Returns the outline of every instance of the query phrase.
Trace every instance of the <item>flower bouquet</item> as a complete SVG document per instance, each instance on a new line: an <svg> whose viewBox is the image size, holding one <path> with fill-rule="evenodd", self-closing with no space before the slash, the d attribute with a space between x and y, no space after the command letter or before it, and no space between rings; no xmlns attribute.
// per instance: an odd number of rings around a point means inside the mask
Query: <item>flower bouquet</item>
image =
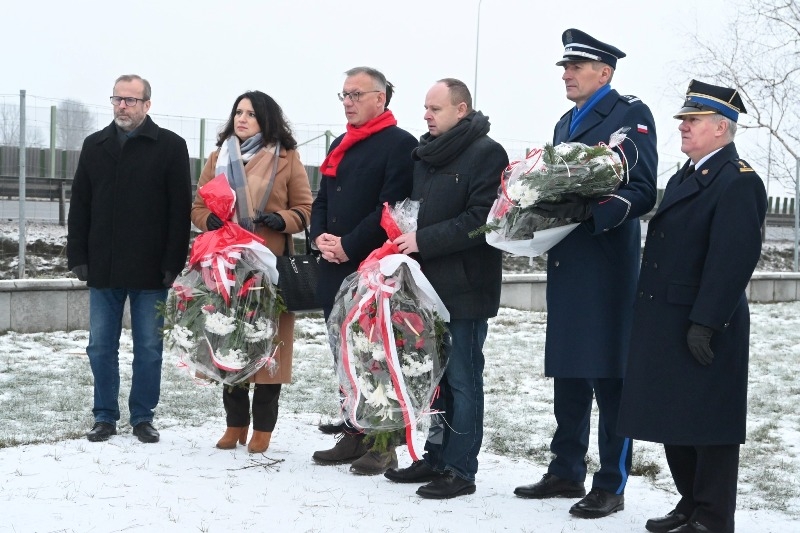
<svg viewBox="0 0 800 533"><path fill-rule="evenodd" d="M431 415L429 407L445 369L450 340L446 324L449 319L449 313L415 260L398 252L388 240L382 248L373 252L360 266L358 270L343 281L328 320L329 341L336 358L340 387L344 397L343 414L355 428L372 435L404 429L410 454L416 460L412 436L412 431L425 415ZM402 233L392 216L392 209L385 204L382 224L392 240ZM419 206L405 201L393 210L399 221L410 220L416 225L416 217L408 213Z"/></svg>
<svg viewBox="0 0 800 533"><path fill-rule="evenodd" d="M264 366L273 374L278 370L275 341L280 305L275 284L277 280L276 258L264 245L262 239L228 220L234 205L233 193L224 175L219 175L200 189L199 193L212 211L225 221L222 228L199 235L193 243L188 266L175 281L164 308L166 346L177 354L193 376L230 385L242 382Z"/></svg>
<svg viewBox="0 0 800 533"><path fill-rule="evenodd" d="M524 160L512 162L506 169L501 177L501 186L485 225L474 233L487 233L486 240L488 244L516 255L535 257L547 251L579 225L575 220L544 217L534 211L535 206L540 203L558 203L572 196L591 199L610 194L627 180L627 161L620 145L627 137L624 128L612 134L608 144L600 143L596 147L574 142L556 145L546 144L542 147L531 150Z"/></svg>

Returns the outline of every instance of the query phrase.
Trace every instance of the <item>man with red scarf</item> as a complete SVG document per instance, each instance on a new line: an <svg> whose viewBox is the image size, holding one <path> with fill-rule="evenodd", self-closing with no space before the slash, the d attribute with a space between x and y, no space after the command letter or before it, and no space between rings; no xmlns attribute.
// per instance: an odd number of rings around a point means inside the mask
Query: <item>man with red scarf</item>
<svg viewBox="0 0 800 533"><path fill-rule="evenodd" d="M357 67L347 71L342 91L338 96L343 105L347 122L346 132L334 140L321 168L322 177L319 190L312 206L310 237L321 253L317 297L322 306L325 319L330 315L336 294L343 280L354 272L367 255L386 241L388 237L379 223L384 201L393 204L408 197L411 193L413 165L411 153L418 143L411 134L397 127L397 122L388 107L393 88L382 73L370 67ZM325 465L351 463L352 473L366 475L382 474L387 468L398 466L393 445L386 452L370 451L364 441L364 435L343 423L320 426L321 432L342 434L333 449L314 452L314 462Z"/></svg>

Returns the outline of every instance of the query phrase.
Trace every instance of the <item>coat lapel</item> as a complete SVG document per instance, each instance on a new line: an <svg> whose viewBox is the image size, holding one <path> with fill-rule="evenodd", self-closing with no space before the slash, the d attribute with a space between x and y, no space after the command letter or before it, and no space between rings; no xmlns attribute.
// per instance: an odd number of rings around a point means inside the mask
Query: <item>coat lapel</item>
<svg viewBox="0 0 800 533"><path fill-rule="evenodd" d="M591 129L601 124L610 113L614 105L619 98L619 95L616 90L612 90L602 98L582 121L578 126L574 133L568 139L569 142L577 141ZM604 139L604 142L608 142L608 139Z"/></svg>

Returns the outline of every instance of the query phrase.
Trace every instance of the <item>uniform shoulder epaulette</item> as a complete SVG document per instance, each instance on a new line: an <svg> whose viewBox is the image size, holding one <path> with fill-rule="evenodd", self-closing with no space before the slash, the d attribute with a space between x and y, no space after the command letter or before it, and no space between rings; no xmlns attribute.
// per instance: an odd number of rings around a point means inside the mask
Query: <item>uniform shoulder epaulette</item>
<svg viewBox="0 0 800 533"><path fill-rule="evenodd" d="M749 163L748 163L742 159L736 159L735 162L739 168L739 172L741 173L750 172L755 172L754 169L750 167Z"/></svg>
<svg viewBox="0 0 800 533"><path fill-rule="evenodd" d="M631 104L638 101L641 101L640 98L634 95L620 95L621 99L629 104Z"/></svg>

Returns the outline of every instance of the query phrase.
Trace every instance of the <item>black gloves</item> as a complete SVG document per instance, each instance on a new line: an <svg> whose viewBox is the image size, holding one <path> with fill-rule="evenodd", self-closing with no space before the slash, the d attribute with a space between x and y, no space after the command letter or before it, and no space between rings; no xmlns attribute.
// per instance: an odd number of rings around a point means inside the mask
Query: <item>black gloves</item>
<svg viewBox="0 0 800 533"><path fill-rule="evenodd" d="M264 225L276 231L281 232L286 228L286 224L283 218L277 213L268 213L258 217L254 219L254 223L259 223Z"/></svg>
<svg viewBox="0 0 800 533"><path fill-rule="evenodd" d="M88 277L88 265L81 265L75 266L72 270L73 274L81 281L87 281Z"/></svg>
<svg viewBox="0 0 800 533"><path fill-rule="evenodd" d="M164 271L164 277L162 282L164 286L164 287L169 288L171 287L177 276L177 275L172 273L169 271Z"/></svg>
<svg viewBox="0 0 800 533"><path fill-rule="evenodd" d="M213 213L210 213L207 218L206 223L207 229L210 231L217 230L223 226L223 222L218 216Z"/></svg>
<svg viewBox="0 0 800 533"><path fill-rule="evenodd" d="M703 366L707 366L712 363L714 356L710 346L710 342L714 331L712 328L700 324L694 323L690 327L687 334L687 343L694 358Z"/></svg>
<svg viewBox="0 0 800 533"><path fill-rule="evenodd" d="M581 222L586 220L591 217L591 213L589 200L574 194L565 194L561 202L557 203L542 202L533 205L531 210L535 213L546 218L571 219Z"/></svg>

